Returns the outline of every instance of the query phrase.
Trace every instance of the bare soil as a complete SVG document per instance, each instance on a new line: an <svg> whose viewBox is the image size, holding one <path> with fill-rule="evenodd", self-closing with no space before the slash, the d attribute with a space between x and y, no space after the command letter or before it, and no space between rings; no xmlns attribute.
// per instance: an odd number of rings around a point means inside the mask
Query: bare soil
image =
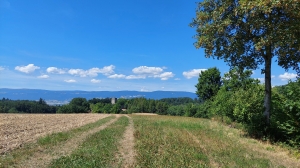
<svg viewBox="0 0 300 168"><path fill-rule="evenodd" d="M129 124L126 129L124 133L123 138L120 142L120 145L118 146L119 152L117 156L116 157L118 158L120 167L125 168L134 167L135 162L135 158L136 154L134 147L135 143L134 142L134 124L132 118L127 115L125 116L129 118Z"/></svg>
<svg viewBox="0 0 300 168"><path fill-rule="evenodd" d="M60 132L68 130L79 127L92 122L96 122L98 120L110 116L107 114L0 114L0 154L2 154L19 147L26 143L35 141L40 137L44 136L51 133Z"/></svg>

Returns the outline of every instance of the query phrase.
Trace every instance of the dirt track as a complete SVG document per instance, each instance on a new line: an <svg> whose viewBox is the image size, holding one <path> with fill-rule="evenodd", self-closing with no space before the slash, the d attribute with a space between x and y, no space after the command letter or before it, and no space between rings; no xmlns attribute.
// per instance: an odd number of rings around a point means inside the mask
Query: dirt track
<svg viewBox="0 0 300 168"><path fill-rule="evenodd" d="M130 167L134 167L135 162L136 152L134 148L135 143L134 142L134 124L132 118L127 115L125 115L129 120L129 124L127 127L122 140L120 141L120 145L118 146L119 152L120 153L116 156L120 161L121 162L120 167L128 168Z"/></svg>
<svg viewBox="0 0 300 168"><path fill-rule="evenodd" d="M22 146L25 143L31 142L36 140L40 137L51 133L63 131L82 126L88 123L94 122L100 119L108 116L108 114L0 114L0 154Z"/></svg>

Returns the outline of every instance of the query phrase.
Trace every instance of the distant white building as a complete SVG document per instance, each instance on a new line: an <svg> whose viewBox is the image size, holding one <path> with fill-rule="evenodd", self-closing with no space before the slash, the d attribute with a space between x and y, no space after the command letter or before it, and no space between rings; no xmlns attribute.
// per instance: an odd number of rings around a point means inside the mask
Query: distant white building
<svg viewBox="0 0 300 168"><path fill-rule="evenodd" d="M117 98L111 98L111 104L115 104L117 102Z"/></svg>

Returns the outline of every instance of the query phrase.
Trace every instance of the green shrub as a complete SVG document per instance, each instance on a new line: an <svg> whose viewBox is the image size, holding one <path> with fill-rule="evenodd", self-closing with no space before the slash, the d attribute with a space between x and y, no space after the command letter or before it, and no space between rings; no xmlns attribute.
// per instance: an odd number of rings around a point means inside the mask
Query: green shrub
<svg viewBox="0 0 300 168"><path fill-rule="evenodd" d="M245 90L241 89L234 93L235 104L233 112L234 119L238 122L243 123L249 134L256 137L261 137L265 135L266 131L266 125L265 120L263 115L264 107L264 88L262 85L253 86Z"/></svg>
<svg viewBox="0 0 300 168"><path fill-rule="evenodd" d="M210 112L210 109L212 105L212 102L209 100L206 101L198 106L196 114L195 113L194 117L199 118L209 118L213 116Z"/></svg>
<svg viewBox="0 0 300 168"><path fill-rule="evenodd" d="M178 105L174 106L170 106L167 110L167 114L169 115L176 116L183 116L185 113L185 106L183 105Z"/></svg>
<svg viewBox="0 0 300 168"><path fill-rule="evenodd" d="M221 88L218 92L218 93L214 98L214 102L213 100L211 106L210 111L210 115L213 116L219 116L222 118L225 116L231 118L229 119L234 120L233 112L235 104L235 100L236 101L234 96L235 96L233 91L227 91L225 87L221 87Z"/></svg>
<svg viewBox="0 0 300 168"><path fill-rule="evenodd" d="M272 138L276 141L282 141L286 143L296 147L300 147L300 101L299 103L300 97L300 79L295 82L290 82L283 88L281 88L280 92L276 89L274 89L272 97L273 107L273 112L271 116L271 134Z"/></svg>

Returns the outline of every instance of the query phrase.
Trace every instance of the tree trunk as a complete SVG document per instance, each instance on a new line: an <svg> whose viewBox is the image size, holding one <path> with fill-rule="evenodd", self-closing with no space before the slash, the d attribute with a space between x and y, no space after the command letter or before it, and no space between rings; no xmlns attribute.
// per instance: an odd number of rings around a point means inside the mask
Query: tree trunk
<svg viewBox="0 0 300 168"><path fill-rule="evenodd" d="M272 87L271 82L271 64L272 58L271 47L266 47L267 51L266 49L265 64L265 93L264 106L265 108L264 115L266 119L267 124L271 123L270 122L271 106L271 91Z"/></svg>

